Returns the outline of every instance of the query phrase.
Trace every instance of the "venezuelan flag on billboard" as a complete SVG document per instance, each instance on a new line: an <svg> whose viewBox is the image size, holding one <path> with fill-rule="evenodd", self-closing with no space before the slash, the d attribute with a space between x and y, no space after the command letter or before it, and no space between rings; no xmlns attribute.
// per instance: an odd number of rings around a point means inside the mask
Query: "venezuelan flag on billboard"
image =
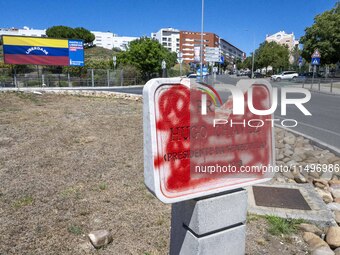
<svg viewBox="0 0 340 255"><path fill-rule="evenodd" d="M4 62L7 64L24 64L45 65L68 66L84 66L84 49L82 40L66 39L39 38L37 37L13 36L8 36L4 35L2 39L3 45Z"/></svg>

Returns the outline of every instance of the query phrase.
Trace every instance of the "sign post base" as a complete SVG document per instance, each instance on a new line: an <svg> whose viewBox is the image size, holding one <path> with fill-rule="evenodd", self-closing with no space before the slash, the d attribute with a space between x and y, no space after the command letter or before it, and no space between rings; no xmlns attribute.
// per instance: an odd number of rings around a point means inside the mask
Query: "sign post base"
<svg viewBox="0 0 340 255"><path fill-rule="evenodd" d="M245 225L247 212L247 191L243 189L236 189L213 196L190 200L172 204L171 234L170 251L170 255L179 255L177 254L194 255L222 254L231 255L245 255L245 249L246 227Z"/></svg>

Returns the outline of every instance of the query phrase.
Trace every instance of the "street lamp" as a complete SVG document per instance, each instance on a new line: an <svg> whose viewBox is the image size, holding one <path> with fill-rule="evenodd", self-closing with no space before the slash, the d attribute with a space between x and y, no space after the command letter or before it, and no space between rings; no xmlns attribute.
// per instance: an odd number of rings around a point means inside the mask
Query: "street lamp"
<svg viewBox="0 0 340 255"><path fill-rule="evenodd" d="M252 64L251 77L253 80L254 76L254 65L255 49L255 34L253 31L253 45L252 60ZM245 31L249 31L247 28Z"/></svg>
<svg viewBox="0 0 340 255"><path fill-rule="evenodd" d="M203 42L204 44L203 38L204 22L204 0L202 0L202 7L201 24L201 44L200 61L200 72L201 82L203 79Z"/></svg>

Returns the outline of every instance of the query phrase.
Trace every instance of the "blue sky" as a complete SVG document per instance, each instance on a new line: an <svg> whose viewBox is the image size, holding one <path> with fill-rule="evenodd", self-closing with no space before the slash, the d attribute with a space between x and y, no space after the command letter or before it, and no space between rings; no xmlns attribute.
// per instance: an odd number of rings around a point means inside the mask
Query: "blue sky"
<svg viewBox="0 0 340 255"><path fill-rule="evenodd" d="M142 1L132 0L101 0L95 1L81 0L60 0L56 1L36 0L26 1L10 0L0 0L0 27L13 27L20 28L25 26L42 29L55 25L64 25L74 27L81 26L94 31L110 31L117 34L127 36L147 36L163 27L173 27L182 30L201 31L201 0L166 0L146 0ZM336 0L247 0L240 1L234 0L205 0L204 30L208 32L214 32L248 54L253 50L255 37L255 47L265 40L265 36L283 30L289 33L293 32L298 39L303 35L305 27L313 25L314 16L334 7Z"/></svg>

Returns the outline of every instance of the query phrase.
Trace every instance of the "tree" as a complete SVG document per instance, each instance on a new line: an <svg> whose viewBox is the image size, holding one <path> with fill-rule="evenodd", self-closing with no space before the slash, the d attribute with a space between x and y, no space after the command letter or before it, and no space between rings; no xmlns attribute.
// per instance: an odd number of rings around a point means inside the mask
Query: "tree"
<svg viewBox="0 0 340 255"><path fill-rule="evenodd" d="M316 48L320 51L322 63L326 64L337 63L340 59L340 6L338 3L334 8L319 15L314 18L314 24L310 27L305 28L305 35L301 37L300 41L303 45L302 55L307 61L311 61L311 56Z"/></svg>
<svg viewBox="0 0 340 255"><path fill-rule="evenodd" d="M289 67L289 51L287 47L287 46L280 45L275 42L270 42L264 41L266 42L262 43L255 53L255 64L256 68L267 68L268 66L272 66L274 70L285 68Z"/></svg>
<svg viewBox="0 0 340 255"><path fill-rule="evenodd" d="M166 61L167 70L168 69L175 65L177 57L176 53L170 51L165 48L157 41L153 39L144 37L130 42L128 49L125 51L117 53L117 60L118 64L129 64L134 66L138 68L141 73L142 77L146 80L151 78L153 74L157 73L158 75L161 74L161 63L163 59Z"/></svg>
<svg viewBox="0 0 340 255"><path fill-rule="evenodd" d="M85 46L92 46L94 39L95 41L95 36L88 30L82 27L78 27L73 29L74 33L74 38L85 40L84 41Z"/></svg>
<svg viewBox="0 0 340 255"><path fill-rule="evenodd" d="M241 60L237 60L236 63L237 68L238 70L243 69L251 69L252 65L252 56L248 56L243 62Z"/></svg>
<svg viewBox="0 0 340 255"><path fill-rule="evenodd" d="M46 30L46 34L48 37L55 38L73 38L75 33L74 32L73 28L65 26L52 26Z"/></svg>
<svg viewBox="0 0 340 255"><path fill-rule="evenodd" d="M46 30L46 34L48 37L55 38L62 38L79 39L84 40L84 46L87 47L92 46L93 41L95 40L95 36L88 30L82 27L73 28L65 26L54 26L52 27L51 27Z"/></svg>

